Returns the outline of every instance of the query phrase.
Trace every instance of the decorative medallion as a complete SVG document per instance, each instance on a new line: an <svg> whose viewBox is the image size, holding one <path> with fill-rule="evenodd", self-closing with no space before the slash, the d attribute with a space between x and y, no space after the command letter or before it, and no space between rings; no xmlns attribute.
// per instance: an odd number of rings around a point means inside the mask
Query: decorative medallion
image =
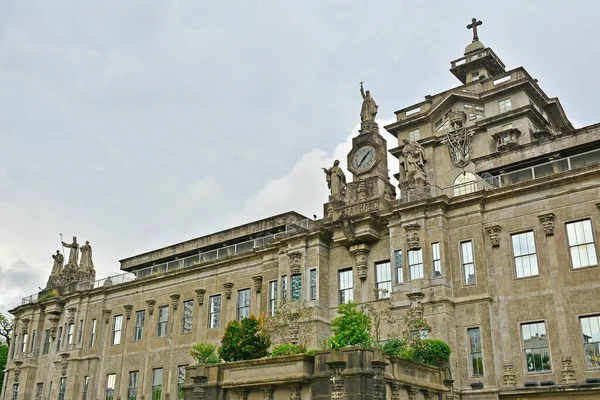
<svg viewBox="0 0 600 400"><path fill-rule="evenodd" d="M261 293L262 287L263 277L259 275L258 276L254 276L252 277L254 284L254 288L256 293Z"/></svg>
<svg viewBox="0 0 600 400"><path fill-rule="evenodd" d="M124 305L126 319L128 320L131 318L132 308L133 310L133 305Z"/></svg>
<svg viewBox="0 0 600 400"><path fill-rule="evenodd" d="M300 274L301 272L301 261L302 253L298 251L294 251L287 254L287 255L289 259L289 266L290 274L293 275Z"/></svg>
<svg viewBox="0 0 600 400"><path fill-rule="evenodd" d="M103 309L102 312L103 318L105 323L109 323L110 319L110 315L112 312L112 310L108 309Z"/></svg>
<svg viewBox="0 0 600 400"><path fill-rule="evenodd" d="M554 224L555 220L555 215L552 213L546 213L548 214L539 215L538 218L540 221L542 225L543 230L546 236L549 236L554 234L554 230L555 226Z"/></svg>
<svg viewBox="0 0 600 400"><path fill-rule="evenodd" d="M406 225L405 224L404 229L406 233L406 245L407 249L412 250L417 250L421 248L420 239L418 233L421 227L417 222L412 224Z"/></svg>
<svg viewBox="0 0 600 400"><path fill-rule="evenodd" d="M366 279L368 275L368 266L367 257L370 251L368 245L364 244L360 244L355 246L350 247L350 252L355 258L355 263L358 275L358 277L362 280Z"/></svg>
<svg viewBox="0 0 600 400"><path fill-rule="evenodd" d="M201 306L204 302L204 299L206 291L205 289L196 289L195 291L197 295L198 304Z"/></svg>
<svg viewBox="0 0 600 400"><path fill-rule="evenodd" d="M489 236L490 243L492 247L496 247L500 246L500 236L501 228L498 224L493 226L487 227L485 228Z"/></svg>
<svg viewBox="0 0 600 400"><path fill-rule="evenodd" d="M234 285L232 282L225 282L227 283L223 283L223 286L225 294L227 299L231 299L232 293L232 289Z"/></svg>
<svg viewBox="0 0 600 400"><path fill-rule="evenodd" d="M146 300L147 305L148 307L148 311L149 315L153 315L154 309L154 308L156 301L154 300Z"/></svg>
<svg viewBox="0 0 600 400"><path fill-rule="evenodd" d="M178 307L180 296L179 294L173 294L171 295L170 296L172 305L174 310L177 310L178 308Z"/></svg>

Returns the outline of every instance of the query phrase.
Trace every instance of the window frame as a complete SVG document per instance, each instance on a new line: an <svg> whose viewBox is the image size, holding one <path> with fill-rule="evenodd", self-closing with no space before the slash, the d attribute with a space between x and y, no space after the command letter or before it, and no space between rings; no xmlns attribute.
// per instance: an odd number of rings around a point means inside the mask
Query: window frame
<svg viewBox="0 0 600 400"><path fill-rule="evenodd" d="M394 259L394 263L396 278L396 284L399 284L404 283L404 279L403 272L404 271L403 266L404 261L403 252L401 249L398 249L393 251ZM400 259L400 263L398 263L398 254Z"/></svg>
<svg viewBox="0 0 600 400"><path fill-rule="evenodd" d="M178 365L177 368L177 383L176 388L177 390L176 399L181 400L185 398L181 395L183 394L182 389L182 387L185 383L185 376L186 378L185 367L189 366L187 364L183 365ZM183 371L183 381L181 378L181 371Z"/></svg>
<svg viewBox="0 0 600 400"><path fill-rule="evenodd" d="M472 286L477 285L477 277L475 264L474 249L474 243L473 239L468 239L466 240L459 241L459 250L461 266L462 282L462 286ZM471 253L471 262L465 262L465 255L463 249L463 244L467 244L465 243L470 243ZM468 280L465 267L469 264L473 265L472 266L473 275L474 279L473 283L469 283Z"/></svg>
<svg viewBox="0 0 600 400"><path fill-rule="evenodd" d="M309 290L308 297L310 301L312 301L317 300L318 296L318 273L317 268L313 268L309 269Z"/></svg>
<svg viewBox="0 0 600 400"><path fill-rule="evenodd" d="M181 333L184 334L193 333L193 324L194 304L194 300L190 299L182 302L182 322ZM186 315L186 305L190 305L191 303L191 307L188 307L187 311L189 311L189 315ZM189 327L190 328L186 329L186 322L189 322Z"/></svg>
<svg viewBox="0 0 600 400"><path fill-rule="evenodd" d="M411 141L418 141L420 138L420 129L418 128L416 129L410 130L408 133L408 140Z"/></svg>
<svg viewBox="0 0 600 400"><path fill-rule="evenodd" d="M67 327L67 338L66 342L69 346L70 345L74 344L75 330L75 324L73 323L69 323Z"/></svg>
<svg viewBox="0 0 600 400"><path fill-rule="evenodd" d="M483 346L482 331L481 326L472 326L466 328L467 335L466 335L468 355L469 357L469 378L476 378L485 377L485 364ZM474 353L472 347L470 331L472 331L476 329L479 333L479 351ZM481 364L482 369L481 374L475 374L473 367L473 354L480 354Z"/></svg>
<svg viewBox="0 0 600 400"><path fill-rule="evenodd" d="M67 379L66 377L61 377L59 381L59 387L58 396L58 400L65 400L66 389Z"/></svg>
<svg viewBox="0 0 600 400"><path fill-rule="evenodd" d="M353 301L354 297L353 295L354 289L353 268L346 268L338 270L338 304L341 305ZM342 289L342 273L348 273L349 279L351 286ZM343 299L345 293L350 293L350 299Z"/></svg>
<svg viewBox="0 0 600 400"><path fill-rule="evenodd" d="M49 353L51 342L51 334L49 329L48 328L45 332L44 341L42 349L42 354L44 355Z"/></svg>
<svg viewBox="0 0 600 400"><path fill-rule="evenodd" d="M552 360L550 344L549 335L547 327L547 322L544 320L535 320L531 321L519 322L519 335L521 343L522 358L523 364L524 373L529 375L534 374L543 374L552 373ZM549 358L550 369L546 370L537 371L537 370L530 371L528 368L527 355L525 346L525 342L523 330L524 326L538 325L543 324L546 336L547 347L546 347ZM536 347L536 349L540 349L544 347ZM535 362L534 367L535 369Z"/></svg>
<svg viewBox="0 0 600 400"><path fill-rule="evenodd" d="M423 248L413 250L408 250L407 254L408 261L409 279L410 281L418 279L425 279L424 263L423 256ZM420 271L420 277L413 277L413 267L417 267L417 271ZM415 255L415 256L419 262L411 264L411 255Z"/></svg>
<svg viewBox="0 0 600 400"><path fill-rule="evenodd" d="M301 301L302 299L302 274L295 274L290 276L290 301L295 302Z"/></svg>
<svg viewBox="0 0 600 400"><path fill-rule="evenodd" d="M250 288L245 288L237 290L236 307L236 319L239 321L250 316L251 300L251 292ZM247 303L240 305L240 301L247 299ZM247 314L242 316L242 310L246 310ZM243 293L247 293L247 296L243 297L239 296Z"/></svg>
<svg viewBox="0 0 600 400"><path fill-rule="evenodd" d="M137 397L139 386L138 381L139 383L139 370L134 370L136 371L129 371L129 375L128 388L127 398L128 400L137 399ZM133 382L136 385L132 385ZM134 377L133 381L132 377Z"/></svg>
<svg viewBox="0 0 600 400"><path fill-rule="evenodd" d="M164 369L161 367L157 368L152 368L151 394L151 399L155 400L155 396L157 389L156 389L158 386L158 395L159 393L158 399L161 399L164 373ZM160 383L156 385L156 379L158 370L159 372L160 370Z"/></svg>
<svg viewBox="0 0 600 400"><path fill-rule="evenodd" d="M600 264L598 257L598 249L597 247L594 229L594 225L591 216L586 218L582 218L569 221L565 221L564 225L565 227L565 236L569 257L571 270L580 270L588 268L598 267ZM578 223L582 223L587 221L590 225L590 230L592 237L592 242L588 242L571 246L570 242L569 233L569 225L574 225ZM594 252L594 255L596 259L596 264L590 264L585 266L575 267L572 252L572 248L587 246L591 246Z"/></svg>
<svg viewBox="0 0 600 400"><path fill-rule="evenodd" d="M439 241L431 243L432 267L432 274L433 278L438 278L443 276L442 272L441 253L441 245Z"/></svg>
<svg viewBox="0 0 600 400"><path fill-rule="evenodd" d="M77 344L78 342L78 344L82 343L83 338L84 326L84 319L81 319L79 323L78 338Z"/></svg>
<svg viewBox="0 0 600 400"><path fill-rule="evenodd" d="M113 316L113 321L111 333L111 345L120 345L122 340L123 324L123 316L124 315L121 314Z"/></svg>
<svg viewBox="0 0 600 400"><path fill-rule="evenodd" d="M82 393L82 400L87 400L87 395L89 387L89 376L84 376L84 381Z"/></svg>
<svg viewBox="0 0 600 400"><path fill-rule="evenodd" d="M222 293L217 293L209 296L209 301L208 308L209 306L208 319L208 329L219 329L221 325L220 323L221 321L222 299ZM213 299L219 298L218 305L218 311L213 311ZM216 322L215 326L212 325L215 320ZM217 316L217 318L213 318L213 316Z"/></svg>
<svg viewBox="0 0 600 400"><path fill-rule="evenodd" d="M277 312L278 290L278 280L271 280L268 284L268 314L273 317Z"/></svg>
<svg viewBox="0 0 600 400"><path fill-rule="evenodd" d="M144 330L145 324L145 311L147 310L137 310L135 313L134 328L134 332L132 340L134 342L142 341L143 339ZM141 315L141 323L142 324L138 325L139 320L138 315Z"/></svg>
<svg viewBox="0 0 600 400"><path fill-rule="evenodd" d="M598 332L600 332L600 312L595 314L587 314L578 316L580 330L581 336L582 334L583 354L585 367L585 371L596 371L600 370L600 334L598 338L598 341L594 341L593 332L590 332L593 336L589 337L593 340L586 343L585 339L583 319L597 318ZM596 350L595 355L598 356L597 366L590 366L588 362L586 350L586 344L595 344ZM591 323L590 328L591 330Z"/></svg>
<svg viewBox="0 0 600 400"><path fill-rule="evenodd" d="M26 332L24 332L21 337L20 349L20 353L25 353L27 348L28 338L28 333Z"/></svg>
<svg viewBox="0 0 600 400"><path fill-rule="evenodd" d="M512 110L512 102L511 97L509 97L502 100L498 100L498 104L499 114L507 112Z"/></svg>
<svg viewBox="0 0 600 400"><path fill-rule="evenodd" d="M56 337L57 339L57 344L56 351L59 352L62 344L63 326L59 326L58 329Z"/></svg>
<svg viewBox="0 0 600 400"><path fill-rule="evenodd" d="M17 400L19 395L19 383L14 383L13 386L13 388L11 400ZM7 381L8 383L8 380Z"/></svg>
<svg viewBox="0 0 600 400"><path fill-rule="evenodd" d="M512 258L512 262L515 279L525 279L540 276L539 267L539 261L537 253L537 247L535 233L533 229L528 230L515 232L510 234L510 242ZM533 246L535 251L534 253L525 253L517 255L514 241L517 236L531 234ZM526 259L530 260L530 256L534 256L535 264L536 274L525 275L524 263L522 265L523 275L519 276L517 264L517 259ZM531 263L529 267L531 273L532 268ZM529 238L526 238L527 243L529 243Z"/></svg>
<svg viewBox="0 0 600 400"><path fill-rule="evenodd" d="M392 273L391 260L384 261L374 262L375 282L375 286L377 290L377 299L391 298L392 288L392 284L393 278ZM380 272L380 267L385 267L387 264L387 277L389 277L389 280L379 280L384 274Z"/></svg>
<svg viewBox="0 0 600 400"><path fill-rule="evenodd" d="M169 308L169 306L168 305L158 306L157 328L156 333L156 337L158 338L167 337L168 333ZM165 319L161 321L161 310L167 310L162 314L165 315Z"/></svg>
<svg viewBox="0 0 600 400"><path fill-rule="evenodd" d="M105 400L114 400L115 398L116 377L116 373L111 373L106 375ZM112 387L110 386L111 384L112 382ZM111 379L112 377L112 381L111 383Z"/></svg>
<svg viewBox="0 0 600 400"><path fill-rule="evenodd" d="M287 293L289 280L287 275L281 275L280 284L281 303L284 304L288 301L288 297Z"/></svg>
<svg viewBox="0 0 600 400"><path fill-rule="evenodd" d="M92 319L91 323L90 332L90 337L89 348L93 348L95 341L96 332L97 324L97 319Z"/></svg>

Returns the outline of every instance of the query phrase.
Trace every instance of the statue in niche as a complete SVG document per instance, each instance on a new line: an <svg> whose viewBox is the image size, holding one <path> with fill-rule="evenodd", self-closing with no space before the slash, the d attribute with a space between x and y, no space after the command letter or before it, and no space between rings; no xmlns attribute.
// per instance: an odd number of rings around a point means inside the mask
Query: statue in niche
<svg viewBox="0 0 600 400"><path fill-rule="evenodd" d="M361 116L361 122L374 121L378 110L378 106L368 90L365 92L363 88L363 81L360 84L360 90L363 100L360 116Z"/></svg>
<svg viewBox="0 0 600 400"><path fill-rule="evenodd" d="M405 183L408 188L416 188L425 186L427 182L424 165L426 161L425 158L425 152L422 146L416 141L410 141L404 138L403 142L405 145L402 150L404 168L406 176L405 177L406 181Z"/></svg>
<svg viewBox="0 0 600 400"><path fill-rule="evenodd" d="M77 243L77 239L74 235L73 238L73 243L69 244L62 241L62 245L70 249L67 265L72 265L76 266L78 265L79 253L79 244Z"/></svg>
<svg viewBox="0 0 600 400"><path fill-rule="evenodd" d="M339 166L339 160L335 160L333 167L329 168L322 168L326 175L328 187L331 191L331 195L335 196L344 197L346 188L346 180L345 175L343 171Z"/></svg>
<svg viewBox="0 0 600 400"><path fill-rule="evenodd" d="M54 260L53 266L52 270L51 275L57 276L58 275L62 272L64 260L64 256L61 254L59 250L58 251L57 249L56 254L51 255Z"/></svg>
<svg viewBox="0 0 600 400"><path fill-rule="evenodd" d="M81 268L86 270L86 271L94 269L94 267L92 259L92 249L90 245L89 246L89 241L86 241L85 245L81 246L80 250L81 252L81 259L80 266Z"/></svg>

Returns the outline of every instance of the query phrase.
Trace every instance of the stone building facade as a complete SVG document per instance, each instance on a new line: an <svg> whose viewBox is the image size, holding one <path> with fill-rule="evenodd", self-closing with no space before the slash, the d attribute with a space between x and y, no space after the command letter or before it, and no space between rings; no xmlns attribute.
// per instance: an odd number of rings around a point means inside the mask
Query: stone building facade
<svg viewBox="0 0 600 400"><path fill-rule="evenodd" d="M398 189L389 183L387 142L375 120L377 106L369 93L362 92L361 129L348 156L349 181L338 163L325 171L331 191L321 220L310 220L294 211L121 260L123 275L72 286L57 297L42 299L32 295L11 311L16 323L1 399L61 399L149 398L159 389L162 398L177 399L185 378L185 366L192 364L188 351L195 342L219 340L228 321L251 314L270 313L283 301L305 300L319 318L308 347L316 348L329 334L329 324L341 302L388 302L396 319L412 306L423 312L433 329L429 336L445 340L453 350L444 378L453 382L449 390L406 392L406 398L518 399L600 398L600 281L598 264L600 225L600 124L574 129L557 98L549 97L523 67L507 70L498 56L478 40L477 20L473 20L474 35L463 56L451 62L451 71L462 84L396 112L396 121L384 128L399 145L388 152L400 166ZM386 381L387 398L394 398L394 379ZM263 398L260 390L248 389L247 399ZM303 398L312 398L309 384L299 390ZM225 392L224 398L237 399L235 392ZM382 337L395 334L385 326Z"/></svg>

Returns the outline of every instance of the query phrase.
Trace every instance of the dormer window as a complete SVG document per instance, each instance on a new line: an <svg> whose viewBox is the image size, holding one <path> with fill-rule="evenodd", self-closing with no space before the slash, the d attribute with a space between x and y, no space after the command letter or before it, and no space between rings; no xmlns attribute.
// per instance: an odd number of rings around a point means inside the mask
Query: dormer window
<svg viewBox="0 0 600 400"><path fill-rule="evenodd" d="M497 150L500 151L506 150L517 145L518 143L518 136L520 135L520 131L514 128L512 123L508 123L510 124L503 125L500 131L493 135L497 145Z"/></svg>

